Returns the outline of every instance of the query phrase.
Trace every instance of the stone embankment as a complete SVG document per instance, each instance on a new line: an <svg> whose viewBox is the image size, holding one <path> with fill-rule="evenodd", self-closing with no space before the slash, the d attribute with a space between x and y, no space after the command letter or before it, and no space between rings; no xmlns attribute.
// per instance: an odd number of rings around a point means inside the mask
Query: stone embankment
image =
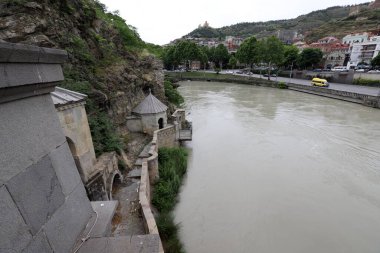
<svg viewBox="0 0 380 253"><path fill-rule="evenodd" d="M361 104L370 107L376 108L380 108L380 96L374 96L357 93L338 90L328 89L321 87L315 87L297 84L291 83L286 83L288 89L301 92L332 98L341 100ZM240 78L242 77L232 78L228 77L224 78L220 77L219 78L199 77L188 77L183 78L179 75L174 75L170 74L170 77L179 80L201 81L220 82L230 83L245 84L266 87L279 88L279 82L272 80L266 80L258 78L252 77Z"/></svg>

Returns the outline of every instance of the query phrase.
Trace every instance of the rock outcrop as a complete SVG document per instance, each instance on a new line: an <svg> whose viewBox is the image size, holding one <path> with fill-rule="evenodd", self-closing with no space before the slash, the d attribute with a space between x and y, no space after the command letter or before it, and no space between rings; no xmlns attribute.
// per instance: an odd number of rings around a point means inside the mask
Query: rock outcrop
<svg viewBox="0 0 380 253"><path fill-rule="evenodd" d="M117 127L122 130L125 117L145 96L149 89L161 100L166 102L164 93L162 67L161 62L144 51L144 43L133 29L126 25L122 19L115 14L107 13L103 5L93 0L37 0L33 1L21 0L5 0L0 2L0 40L9 42L30 44L45 47L58 48L67 50L69 54L69 61L64 66L64 72L66 80L62 85L67 88L76 90L88 94L92 104L88 108L90 115L93 107L107 112L110 117Z"/></svg>

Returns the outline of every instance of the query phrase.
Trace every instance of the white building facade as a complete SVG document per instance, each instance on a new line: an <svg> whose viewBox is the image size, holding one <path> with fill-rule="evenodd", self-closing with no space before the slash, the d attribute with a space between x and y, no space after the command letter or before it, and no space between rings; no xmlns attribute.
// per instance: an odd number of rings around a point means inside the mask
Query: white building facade
<svg viewBox="0 0 380 253"><path fill-rule="evenodd" d="M370 64L372 59L376 57L379 53L380 49L380 36L374 36L372 37L371 37L366 41L359 43L354 43L352 46L351 54L350 56L350 60L348 64L348 68L355 68L359 63L364 62L368 64Z"/></svg>

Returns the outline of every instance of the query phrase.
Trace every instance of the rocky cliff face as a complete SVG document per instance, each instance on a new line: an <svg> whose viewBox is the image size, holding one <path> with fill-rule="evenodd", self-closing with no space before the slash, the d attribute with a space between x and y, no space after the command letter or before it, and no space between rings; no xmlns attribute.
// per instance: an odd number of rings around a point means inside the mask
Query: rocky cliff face
<svg viewBox="0 0 380 253"><path fill-rule="evenodd" d="M62 85L88 94L92 100L92 106L106 111L117 125L122 126L126 115L142 100L149 89L158 97L165 102L162 68L160 61L144 52L144 43L133 29L126 25L121 18L114 14L106 13L104 6L93 0L37 0L33 1L19 0L2 0L0 4L0 40L16 43L23 43L46 47L62 48L69 52L69 60L64 67L66 82Z"/></svg>
<svg viewBox="0 0 380 253"><path fill-rule="evenodd" d="M380 0L376 0L370 4L369 7L373 9L379 9L380 7Z"/></svg>

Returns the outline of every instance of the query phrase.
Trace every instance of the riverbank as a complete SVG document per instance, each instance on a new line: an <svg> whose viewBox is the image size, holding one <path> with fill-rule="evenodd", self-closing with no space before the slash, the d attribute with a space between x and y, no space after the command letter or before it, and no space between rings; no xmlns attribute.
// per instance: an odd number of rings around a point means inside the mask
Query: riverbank
<svg viewBox="0 0 380 253"><path fill-rule="evenodd" d="M160 148L158 154L159 171L160 177L154 186L152 203L157 209L159 213L156 219L156 221L165 253L179 253L184 252L183 246L179 238L179 233L178 235L179 228L178 224L175 224L172 212L177 202L177 196L181 187L184 175L186 174L188 153L186 149L181 147L175 147L171 148Z"/></svg>
<svg viewBox="0 0 380 253"><path fill-rule="evenodd" d="M200 72L185 72L181 73L175 72L167 72L166 77L175 81L185 80L198 81L221 82L230 83L245 84L266 87L279 88L283 86L283 82L274 80L268 80L255 77L251 76L241 76L226 74L220 74ZM337 99L349 102L361 104L365 106L376 108L380 108L380 99L379 95L376 96L362 93L336 89L317 87L289 82L285 85L291 90L326 97Z"/></svg>

